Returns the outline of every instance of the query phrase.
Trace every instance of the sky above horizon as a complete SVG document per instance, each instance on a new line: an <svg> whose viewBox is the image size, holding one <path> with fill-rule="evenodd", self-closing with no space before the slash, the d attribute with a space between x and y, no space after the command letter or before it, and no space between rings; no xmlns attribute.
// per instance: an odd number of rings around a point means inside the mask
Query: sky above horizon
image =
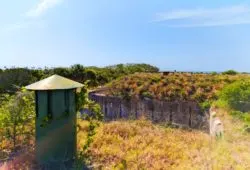
<svg viewBox="0 0 250 170"><path fill-rule="evenodd" d="M163 70L198 71L222 71L231 69L250 72L250 1L229 0L225 1L212 0L208 1L191 0L187 1L181 0L156 0L152 1L138 0L42 0L27 0L23 1L3 0L0 4L0 67L8 66L48 67L69 66L78 63L87 66L103 66L121 63L146 63L154 65Z"/></svg>

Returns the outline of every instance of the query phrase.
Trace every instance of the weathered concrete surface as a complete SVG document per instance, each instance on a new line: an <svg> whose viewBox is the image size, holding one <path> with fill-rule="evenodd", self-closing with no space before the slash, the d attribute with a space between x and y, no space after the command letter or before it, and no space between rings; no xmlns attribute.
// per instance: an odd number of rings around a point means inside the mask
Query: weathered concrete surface
<svg viewBox="0 0 250 170"><path fill-rule="evenodd" d="M222 123L219 117L218 117L216 112L215 109L211 108L210 111L210 135L214 137L222 137L224 132L223 124Z"/></svg>
<svg viewBox="0 0 250 170"><path fill-rule="evenodd" d="M209 127L209 118L206 114L202 112L199 106L196 102L192 101L176 101L170 102L148 99L150 98L138 99L124 100L118 97L111 96L107 96L93 92L92 91L89 95L90 98L100 104L101 107L104 114L105 120L130 119L137 119L142 116L156 123L171 123L180 125L186 127L200 129L208 131Z"/></svg>

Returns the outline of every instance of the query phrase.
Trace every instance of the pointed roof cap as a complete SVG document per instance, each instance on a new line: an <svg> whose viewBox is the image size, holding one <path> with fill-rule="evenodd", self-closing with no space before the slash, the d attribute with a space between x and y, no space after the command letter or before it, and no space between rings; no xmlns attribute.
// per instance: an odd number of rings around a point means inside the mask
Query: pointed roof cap
<svg viewBox="0 0 250 170"><path fill-rule="evenodd" d="M25 88L29 90L56 90L69 89L73 89L83 87L84 85L82 84L71 80L58 75L54 75L39 81L30 85L26 86Z"/></svg>

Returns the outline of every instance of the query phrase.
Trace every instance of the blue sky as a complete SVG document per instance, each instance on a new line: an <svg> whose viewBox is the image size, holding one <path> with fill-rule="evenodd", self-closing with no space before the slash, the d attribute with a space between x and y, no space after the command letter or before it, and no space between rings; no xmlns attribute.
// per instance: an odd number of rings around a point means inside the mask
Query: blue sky
<svg viewBox="0 0 250 170"><path fill-rule="evenodd" d="M35 67L54 66L69 66L73 64L79 63L87 66L91 65L102 66L120 63L148 63L157 66L163 70L214 71L221 71L231 69L250 72L250 1L228 0L211 0L209 1L187 0L109 0L24 0L20 1L12 0L2 0L0 3L0 67L21 66Z"/></svg>

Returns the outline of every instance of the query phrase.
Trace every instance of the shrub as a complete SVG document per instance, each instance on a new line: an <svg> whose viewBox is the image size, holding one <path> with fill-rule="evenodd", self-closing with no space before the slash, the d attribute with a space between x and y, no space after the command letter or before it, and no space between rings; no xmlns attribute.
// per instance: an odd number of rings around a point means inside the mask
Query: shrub
<svg viewBox="0 0 250 170"><path fill-rule="evenodd" d="M124 77L115 80L105 86L112 90L106 92L106 94L115 95L121 94L121 96L129 96L129 98L138 97L136 96L144 97L142 96L148 97L156 99L171 100L194 100L198 102L203 102L207 100L218 100L217 92L227 85L232 83L238 80L245 79L249 80L250 76L240 74L236 76L226 75L196 74L193 75L185 73L171 73L167 76L163 76L158 73L135 73L137 74L128 75ZM143 92L149 92L144 94Z"/></svg>
<svg viewBox="0 0 250 170"><path fill-rule="evenodd" d="M211 72L211 75L217 75L218 73L214 71L215 72Z"/></svg>
<svg viewBox="0 0 250 170"><path fill-rule="evenodd" d="M220 100L225 101L231 109L232 109L245 112L250 110L250 81L248 80L239 80L227 86L223 89L222 90L219 95Z"/></svg>
<svg viewBox="0 0 250 170"><path fill-rule="evenodd" d="M250 123L250 113L246 113L239 111L232 111L230 114L235 117L246 122L246 123Z"/></svg>
<svg viewBox="0 0 250 170"><path fill-rule="evenodd" d="M210 101L206 101L202 103L200 103L200 106L203 111L204 110L208 110L211 106L212 102Z"/></svg>
<svg viewBox="0 0 250 170"><path fill-rule="evenodd" d="M34 122L33 120L35 116L34 109L34 101L32 93L24 90L22 90L13 95L12 96L8 95L5 96L5 100L1 103L0 110L0 149L1 147L1 142L5 140L9 142L8 143L12 145L4 149L8 149L15 150L19 144L19 146L24 145L24 146L28 144L30 140L34 135L33 126L34 128Z"/></svg>
<svg viewBox="0 0 250 170"><path fill-rule="evenodd" d="M239 73L234 70L229 70L224 72L221 74L228 75L235 75Z"/></svg>
<svg viewBox="0 0 250 170"><path fill-rule="evenodd" d="M142 92L142 97L152 98L152 94L149 92Z"/></svg>
<svg viewBox="0 0 250 170"><path fill-rule="evenodd" d="M219 100L221 99L218 100L213 103L213 106L217 108L221 108L228 109L229 107L227 102L223 100Z"/></svg>
<svg viewBox="0 0 250 170"><path fill-rule="evenodd" d="M249 123L250 123L250 113L246 113L244 116L244 120Z"/></svg>

